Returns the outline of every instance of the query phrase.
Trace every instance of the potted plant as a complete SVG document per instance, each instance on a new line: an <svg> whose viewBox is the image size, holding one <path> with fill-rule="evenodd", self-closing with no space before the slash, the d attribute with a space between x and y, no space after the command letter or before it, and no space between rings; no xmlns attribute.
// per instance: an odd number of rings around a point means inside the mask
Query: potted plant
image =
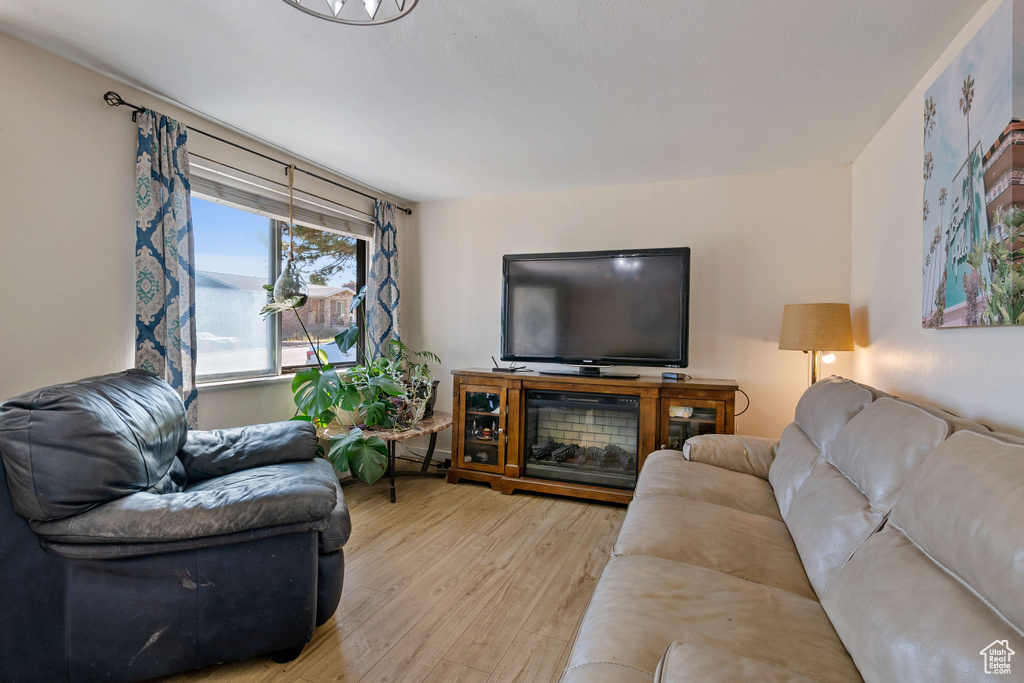
<svg viewBox="0 0 1024 683"><path fill-rule="evenodd" d="M421 416L431 416L436 398L436 391L439 381L435 378L428 365L427 361L441 363L440 358L434 353L430 351L414 351L399 340L391 340L390 345L391 354L395 361L400 364L403 378L408 390L409 395L417 401L423 401L423 408Z"/></svg>
<svg viewBox="0 0 1024 683"><path fill-rule="evenodd" d="M337 416L339 408L351 411L366 403L365 411L375 419L374 424L385 424L389 413L385 396L404 395L404 387L392 379L384 367L364 372L357 381L346 373L344 383L333 365L327 362L326 354L310 337L297 309L305 303L307 296L284 288L264 285L273 300L260 311L264 317L290 310L294 312L314 352L317 365L297 372L291 386L297 411L293 419L310 421L320 429L326 428ZM373 483L384 474L387 464L387 445L377 436L365 436L359 426L353 424L343 438L329 439L329 445L326 449L321 445L318 450L341 474L349 470L368 483ZM336 337L339 347L343 338L350 330Z"/></svg>
<svg viewBox="0 0 1024 683"><path fill-rule="evenodd" d="M409 429L419 422L436 399L436 381L426 361L440 362L439 356L429 351L414 351L399 340L390 340L383 357L366 365L352 367L342 376L342 383L348 385L349 398L354 399L351 389L357 390L362 400L355 406L355 400L348 400L341 406L347 410L357 410L364 416L366 425ZM360 330L357 324L352 324L348 329L334 339L342 353L347 353L359 343ZM364 286L351 303L350 313L364 306L366 290ZM359 357L366 358L365 349L360 349Z"/></svg>
<svg viewBox="0 0 1024 683"><path fill-rule="evenodd" d="M317 366L306 368L296 373L291 385L298 414L293 419L309 420L323 430L336 421L348 430L344 437L330 440L330 445L323 455L341 472L350 470L370 484L385 473L387 462L387 445L378 437L364 434L363 429L369 427L409 429L417 424L436 398L436 383L426 361L441 362L437 355L428 351L414 351L400 341L392 340L384 357L351 367L340 373L328 361L327 354L309 335L297 310L306 300L303 295L287 296L290 292L266 285L274 300L263 309L264 316L292 309L313 350ZM341 352L348 353L359 341L359 326L354 324L333 339ZM350 313L364 306L366 290L364 286L351 303ZM341 418L345 415L351 416L346 424ZM362 349L358 357L367 358Z"/></svg>

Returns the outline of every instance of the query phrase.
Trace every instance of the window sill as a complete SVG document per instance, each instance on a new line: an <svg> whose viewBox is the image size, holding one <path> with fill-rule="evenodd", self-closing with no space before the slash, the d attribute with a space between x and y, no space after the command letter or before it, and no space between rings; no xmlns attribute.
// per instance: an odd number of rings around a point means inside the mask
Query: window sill
<svg viewBox="0 0 1024 683"><path fill-rule="evenodd" d="M197 383L197 390L202 393L213 391L246 387L261 386L270 386L283 383L290 383L294 377L293 373L279 375L228 380L220 380Z"/></svg>

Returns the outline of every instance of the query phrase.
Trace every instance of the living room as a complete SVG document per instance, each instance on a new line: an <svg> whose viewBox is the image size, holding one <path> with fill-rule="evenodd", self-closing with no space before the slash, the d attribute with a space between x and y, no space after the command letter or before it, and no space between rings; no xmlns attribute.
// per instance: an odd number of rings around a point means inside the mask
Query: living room
<svg viewBox="0 0 1024 683"><path fill-rule="evenodd" d="M432 138L414 121L397 134L416 154L376 164L343 155L316 164L289 143L302 135L247 137L248 119L212 115L196 102L251 98L246 72L218 75L218 93L164 92L155 84L132 78L130 63L107 62L82 44L89 41L57 1L35 11L13 1L0 9L0 145L5 245L0 276L9 290L3 309L7 335L0 373L0 400L51 384L125 370L134 364L135 127L127 109L110 109L101 97L107 90L215 135L413 209L411 215L396 214L404 342L440 356L438 409L452 412L451 371L488 366L500 350L502 259L503 254L686 246L691 249L689 372L693 377L734 379L750 399L750 409L736 417L735 433L778 440L807 387L805 354L778 349L783 307L792 303L849 302L855 346L826 371L1015 435L1024 435L1024 421L1015 401L1018 375L1007 360L1019 343L1015 328L938 330L921 326L921 111L926 91L1004 3L974 1L873 8L868 28L886 36L896 77L886 82L890 92L872 92L874 72L842 85L866 102L864 117L845 112L841 121L824 120L836 152L818 163L802 163L801 148L817 144L779 108L769 116L742 96L708 90L732 108L731 129L740 146L673 148L701 169L682 171L662 158L668 174L644 171L658 149L630 148L607 166L585 149L565 150L558 141L578 113L546 110L543 102L530 103L523 116L552 118L551 133L526 150L513 138L492 144L482 156L505 155L503 175L472 184L474 158L467 155L463 169L439 167L437 176L467 183L443 188L427 164L433 148L454 143L452 137ZM199 386L198 428L219 429L288 419L295 410L287 376L270 380ZM189 137L190 150L221 162L280 175L280 168L198 134ZM546 155L575 155L581 176L547 184ZM928 26L901 42L884 31L887 21L904 21L914 12L930 15ZM812 99L791 102L793 121L826 116L828 102ZM850 60L842 47L807 57L806 63ZM438 9L425 1L388 32ZM452 452L450 433L441 433L436 460ZM267 107L303 106L261 94ZM732 89L750 87L736 63ZM743 154L758 158L752 167L731 163ZM813 3L801 3L789 12L814 14ZM295 11L274 1L275 17ZM762 139L781 145L752 153ZM126 23L119 29L128 34L147 25ZM661 368L641 368L640 374L659 377ZM437 88L449 88L449 74L440 74ZM670 116L661 135L672 140ZM483 120L498 113L472 109ZM826 78L827 66L806 77ZM254 29L240 17L237 31ZM500 118L490 135L502 136ZM816 30L811 19L800 30Z"/></svg>

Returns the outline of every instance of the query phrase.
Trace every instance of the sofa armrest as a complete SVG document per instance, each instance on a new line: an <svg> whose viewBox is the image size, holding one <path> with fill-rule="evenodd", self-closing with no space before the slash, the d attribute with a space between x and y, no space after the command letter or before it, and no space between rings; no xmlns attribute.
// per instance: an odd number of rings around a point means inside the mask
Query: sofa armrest
<svg viewBox="0 0 1024 683"><path fill-rule="evenodd" d="M768 480L770 466L773 462L778 441L760 437L739 435L709 434L693 437L686 441L683 447L683 454L689 460L717 466L726 469Z"/></svg>
<svg viewBox="0 0 1024 683"><path fill-rule="evenodd" d="M293 420L234 428L205 431L194 430L189 432L185 446L178 452L178 458L182 461L190 482L201 481L239 471L267 465L313 459L317 453L317 438L315 426L308 422Z"/></svg>
<svg viewBox="0 0 1024 683"><path fill-rule="evenodd" d="M673 641L667 648L655 673L654 683L688 683L722 681L757 681L765 683L816 683L814 679L808 678L790 670L761 661L733 654L713 647Z"/></svg>
<svg viewBox="0 0 1024 683"><path fill-rule="evenodd" d="M275 527L300 527L318 531L326 530L341 494L333 468L324 459L273 465L231 474L196 485L181 492L160 494L138 492L73 516L57 520L31 522L32 529L46 542L64 544L162 544L233 535Z"/></svg>

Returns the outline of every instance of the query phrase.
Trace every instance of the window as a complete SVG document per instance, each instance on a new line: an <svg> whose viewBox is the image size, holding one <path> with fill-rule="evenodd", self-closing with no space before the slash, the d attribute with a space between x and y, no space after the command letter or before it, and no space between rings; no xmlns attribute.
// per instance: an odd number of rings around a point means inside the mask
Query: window
<svg viewBox="0 0 1024 683"><path fill-rule="evenodd" d="M275 374L277 369L276 350L277 343L276 324L273 320L264 321L259 312L268 299L263 285L274 281L276 257L273 220L238 209L221 205L193 196L191 202L194 237L196 280L197 378L202 380Z"/></svg>
<svg viewBox="0 0 1024 683"><path fill-rule="evenodd" d="M289 235L287 224L246 210L214 202L193 194L191 204L195 244L196 283L197 377L200 382L249 377L269 376L317 363L309 340L325 349L331 364L350 364L356 361L354 353L342 355L332 339L352 322L349 310L352 299L365 282L366 242L358 237L326 228L297 226L294 236ZM259 312L268 300L264 285L274 283L291 252L309 288L309 301L299 309L263 319Z"/></svg>
<svg viewBox="0 0 1024 683"><path fill-rule="evenodd" d="M281 315L281 343L282 365L285 372L316 364L313 346L324 350L331 364L353 364L357 361L355 348L342 355L333 338L356 321L350 311L352 300L364 283L365 263L365 242L355 237L317 228L297 226L293 237L288 234L287 224L278 222L277 226L280 237L280 268L285 268L289 254L293 254L296 265L308 285L309 297L306 305L294 311L287 311Z"/></svg>

